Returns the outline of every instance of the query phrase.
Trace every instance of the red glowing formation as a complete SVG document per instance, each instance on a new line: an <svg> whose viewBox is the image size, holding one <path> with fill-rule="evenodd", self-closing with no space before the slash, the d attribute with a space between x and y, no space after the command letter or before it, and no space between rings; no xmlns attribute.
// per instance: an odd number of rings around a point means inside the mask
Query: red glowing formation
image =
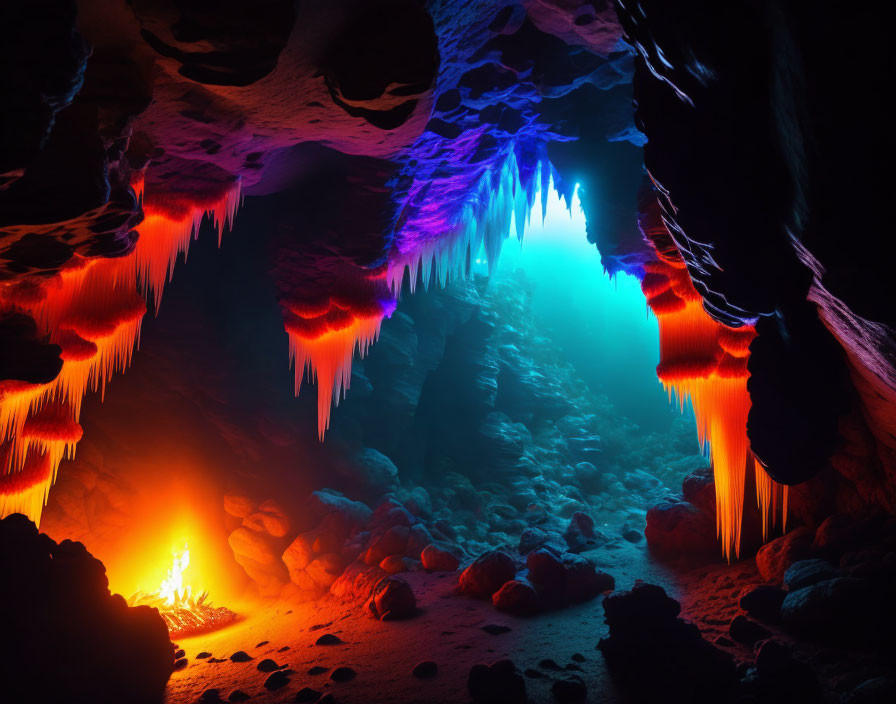
<svg viewBox="0 0 896 704"><path fill-rule="evenodd" d="M755 473L758 502L762 513L763 539L776 522L776 507L779 494L782 501L782 521L786 518L787 487L776 484L752 455L746 429L751 402L747 387L749 346L756 333L752 326L733 328L718 323L705 312L699 292L694 288L685 264L666 231L658 211L655 205L641 222L642 230L655 249L657 259L645 266L642 289L658 321L660 344L660 361L656 373L671 397L675 394L682 409L687 401L693 406L701 449L708 441L715 479L717 529L725 556L739 555L746 477L750 464Z"/></svg>
<svg viewBox="0 0 896 704"><path fill-rule="evenodd" d="M63 365L57 377L46 385L12 381L0 382L0 440L6 448L0 458L0 517L20 511L39 524L41 511L61 459L72 456L81 434L79 420L82 399L88 390L103 390L111 376L129 365L146 309L145 296L152 295L157 309L164 284L170 277L179 252L187 253L190 237L197 232L204 215L209 214L221 237L224 226L231 224L241 195L238 181L228 191L212 200L192 203L149 194L143 205L146 218L139 228L140 236L134 250L125 257L88 259L75 255L58 274L37 285L31 282L0 286L0 312L14 311L29 314L49 341L60 346ZM132 184L139 199L144 197L142 174Z"/></svg>

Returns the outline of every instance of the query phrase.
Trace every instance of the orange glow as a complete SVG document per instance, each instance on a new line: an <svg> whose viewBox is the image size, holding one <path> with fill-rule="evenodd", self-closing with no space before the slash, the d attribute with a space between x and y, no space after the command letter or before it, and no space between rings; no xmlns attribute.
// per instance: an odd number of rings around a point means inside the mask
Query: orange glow
<svg viewBox="0 0 896 704"><path fill-rule="evenodd" d="M216 629L233 622L237 615L224 607L214 607L207 603L208 591L204 589L198 597L194 597L191 585L185 584L184 573L190 563L190 549L185 545L183 551L175 554L166 578L162 581L157 591L151 594L139 592L133 595L128 601L130 606L144 605L157 608L168 626L170 638L178 638L194 635Z"/></svg>
<svg viewBox="0 0 896 704"><path fill-rule="evenodd" d="M89 259L76 255L54 276L38 284L31 281L0 285L0 311L24 312L33 318L41 332L61 348L62 369L54 380L43 385L14 381L0 381L0 442L8 441L11 447L0 467L0 517L19 509L39 525L42 507L63 457L72 457L80 435L79 419L82 399L88 390L103 392L111 376L127 368L138 341L146 305L144 297L152 294L157 310L164 284L170 277L179 252L186 255L191 235L197 233L203 217L208 213L221 238L225 225L230 226L241 198L239 181L214 201L190 205L179 201L176 208L162 205L168 201L160 196L144 198L143 175L139 174L132 185L143 205L146 218L138 228L140 235L134 250L125 257ZM23 476L31 448L40 449L50 469ZM40 487L34 482L42 476Z"/></svg>
<svg viewBox="0 0 896 704"><path fill-rule="evenodd" d="M295 392L298 396L306 372L310 380L316 379L318 387L318 432L321 441L329 427L332 405L338 405L350 385L352 357L356 350L360 358L365 357L371 344L378 338L385 313L379 312L367 317L359 317L333 304L326 312L309 318L295 314L287 316L286 327L289 338L291 363L295 370Z"/></svg>
<svg viewBox="0 0 896 704"><path fill-rule="evenodd" d="M682 411L687 401L693 407L701 450L708 442L715 480L717 530L725 557L730 560L732 552L739 557L747 469L752 462L756 480L757 501L761 509L764 540L775 523L775 508L779 495L783 503L782 514L786 515L787 487L776 484L751 453L747 430L747 419L751 404L747 388L749 345L756 334L754 327L731 328L715 321L705 312L699 292L694 288L684 263L677 251L669 248L668 234L655 223L642 223L642 231L654 247L658 259L646 265L642 288L651 309L657 317L660 342L660 361L656 373L671 397L675 395Z"/></svg>

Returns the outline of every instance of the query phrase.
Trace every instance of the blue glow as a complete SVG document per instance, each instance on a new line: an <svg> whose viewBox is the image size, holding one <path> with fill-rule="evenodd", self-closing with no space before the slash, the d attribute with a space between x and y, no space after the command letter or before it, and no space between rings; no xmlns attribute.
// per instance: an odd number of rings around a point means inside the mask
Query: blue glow
<svg viewBox="0 0 896 704"><path fill-rule="evenodd" d="M658 327L655 317L649 312L637 278L622 273L611 279L603 270L597 248L586 240L586 223L577 194L573 195L571 208L551 186L542 212L542 198L536 196L523 242L519 244L512 235L504 244L497 270L497 276L508 276L520 269L534 285L532 311L548 337L555 342L593 392L606 394L619 411L646 429L661 430L677 416L655 375L659 357ZM476 271L485 272L484 254L480 253Z"/></svg>

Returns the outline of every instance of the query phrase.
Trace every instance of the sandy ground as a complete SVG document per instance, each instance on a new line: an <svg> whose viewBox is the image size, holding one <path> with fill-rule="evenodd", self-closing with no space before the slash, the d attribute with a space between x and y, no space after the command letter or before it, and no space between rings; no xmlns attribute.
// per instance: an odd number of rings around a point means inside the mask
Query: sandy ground
<svg viewBox="0 0 896 704"><path fill-rule="evenodd" d="M305 687L332 694L338 703L468 703L467 676L472 665L511 658L520 670L538 667L539 662L549 657L561 667L581 667L570 672L586 680L590 702L613 703L621 700L595 644L607 634L601 598L572 608L523 619L500 613L489 602L453 595L458 573L413 573L403 575L413 586L421 613L414 619L383 623L370 618L360 604L347 606L328 600L303 604L269 603L242 606L246 619L218 632L179 641L189 660L188 668L172 675L167 694L167 704L193 703L209 688L217 688L224 701L237 688L252 696L250 702L293 702L297 691ZM671 595L681 599L683 585L698 598L685 601L685 615L697 622L710 640L727 630L727 623L737 611L736 598L745 581L756 581L753 561L680 573L652 560L643 546L626 545L614 551L600 550L588 554L605 570L614 575L618 589L628 589L638 578L663 585ZM293 671L288 685L271 693L263 686L268 674L258 671L257 664L268 657ZM550 687L554 678L565 675L542 668L545 679L526 678L527 689L531 702L553 702ZM425 681L411 675L415 664L430 660L438 664L438 675ZM346 665L358 673L354 680L340 683L329 680L330 669ZM344 645L315 646L316 638L330 632L344 641ZM229 656L242 649L254 658L246 663L231 663ZM481 627L492 624L510 627L510 631L492 636ZM202 650L227 661L218 663L194 658ZM314 666L329 668L324 674L310 675L307 671ZM585 657L581 662L572 659L574 653Z"/></svg>

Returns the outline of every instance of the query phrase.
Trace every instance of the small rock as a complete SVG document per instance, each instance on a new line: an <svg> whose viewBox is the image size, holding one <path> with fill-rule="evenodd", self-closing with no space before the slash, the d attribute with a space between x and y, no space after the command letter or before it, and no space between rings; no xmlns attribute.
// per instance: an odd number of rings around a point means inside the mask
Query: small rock
<svg viewBox="0 0 896 704"><path fill-rule="evenodd" d="M211 653L206 651L204 651L199 653L194 657L197 659L205 659L211 657Z"/></svg>
<svg viewBox="0 0 896 704"><path fill-rule="evenodd" d="M579 702L584 701L587 695L587 688L584 682L579 677L571 677L555 681L551 688L552 693L558 702Z"/></svg>
<svg viewBox="0 0 896 704"><path fill-rule="evenodd" d="M258 648L262 647L268 644L270 642L267 640L265 640L260 642L254 647Z"/></svg>
<svg viewBox="0 0 896 704"><path fill-rule="evenodd" d="M574 653L571 657L572 660L576 662L585 662L586 660L585 656L579 653Z"/></svg>
<svg viewBox="0 0 896 704"><path fill-rule="evenodd" d="M181 649L179 649L174 653L174 658L175 660L180 659L185 657L185 650Z"/></svg>
<svg viewBox="0 0 896 704"><path fill-rule="evenodd" d="M562 668L552 659L543 659L538 663L538 667L545 669L556 671L560 671Z"/></svg>
<svg viewBox="0 0 896 704"><path fill-rule="evenodd" d="M264 682L264 687L270 691L273 691L284 687L289 684L290 680L288 676L281 669L272 673Z"/></svg>
<svg viewBox="0 0 896 704"><path fill-rule="evenodd" d="M417 614L416 598L410 585L405 581L397 577L389 577L381 580L374 588L370 599L367 604L370 615L380 620L393 620L407 618Z"/></svg>
<svg viewBox="0 0 896 704"><path fill-rule="evenodd" d="M228 701L235 702L245 702L251 698L249 694L239 689L235 689L228 697Z"/></svg>
<svg viewBox="0 0 896 704"><path fill-rule="evenodd" d="M537 593L533 587L526 582L518 580L509 580L499 590L492 595L492 603L498 610L518 616L529 616L537 613L540 608L540 601Z"/></svg>
<svg viewBox="0 0 896 704"><path fill-rule="evenodd" d="M524 676L535 679L541 679L546 677L545 675L537 670L532 668L529 668L524 671Z"/></svg>
<svg viewBox="0 0 896 704"><path fill-rule="evenodd" d="M538 528L533 527L525 530L521 535L518 550L521 555L528 555L528 553L543 546L548 541L548 536L546 532Z"/></svg>
<svg viewBox="0 0 896 704"><path fill-rule="evenodd" d="M327 672L330 669L325 667L319 666L312 666L308 671L308 675L314 676L322 674Z"/></svg>
<svg viewBox="0 0 896 704"><path fill-rule="evenodd" d="M305 687L298 691L295 697L295 702L313 702L318 701L322 693L316 690L306 687Z"/></svg>
<svg viewBox="0 0 896 704"><path fill-rule="evenodd" d="M441 543L431 543L424 548L420 557L424 568L431 571L446 572L452 572L458 569L459 564L459 560L450 550L448 545Z"/></svg>
<svg viewBox="0 0 896 704"><path fill-rule="evenodd" d="M260 672L270 673L279 670L283 669L287 666L283 665L278 665L273 659L266 658L258 663L257 668Z"/></svg>
<svg viewBox="0 0 896 704"><path fill-rule="evenodd" d="M734 641L740 643L751 646L757 642L768 638L772 635L767 629L760 624L747 618L743 615L736 615L729 624L729 634Z"/></svg>
<svg viewBox="0 0 896 704"><path fill-rule="evenodd" d="M315 645L327 646L328 645L335 645L343 643L341 639L335 635L329 633L320 636L315 642Z"/></svg>
<svg viewBox="0 0 896 704"><path fill-rule="evenodd" d="M179 671L187 667L188 661L186 658L182 658L174 662L173 668L174 671Z"/></svg>
<svg viewBox="0 0 896 704"><path fill-rule="evenodd" d="M214 688L204 691L196 701L196 704L220 704L223 700L221 699L219 689Z"/></svg>
<svg viewBox="0 0 896 704"><path fill-rule="evenodd" d="M513 630L509 627L504 625L494 624L488 624L480 629L492 635L497 635L502 634Z"/></svg>
<svg viewBox="0 0 896 704"><path fill-rule="evenodd" d="M240 663L247 662L253 659L252 657L248 655L245 651L237 651L230 656L230 660L233 662Z"/></svg>
<svg viewBox="0 0 896 704"><path fill-rule="evenodd" d="M435 677L439 668L436 663L431 661L425 661L418 664L414 667L412 672L413 676L422 679L427 679Z"/></svg>
<svg viewBox="0 0 896 704"><path fill-rule="evenodd" d="M503 660L488 666L481 664L475 665L471 668L468 680L468 687L472 700L477 704L523 704L526 700L525 680L517 671L513 662L509 660Z"/></svg>
<svg viewBox="0 0 896 704"><path fill-rule="evenodd" d="M276 651L279 653L285 652L290 650L290 646L284 646L280 648Z"/></svg>
<svg viewBox="0 0 896 704"><path fill-rule="evenodd" d="M516 566L512 558L504 552L497 550L492 550L482 554L468 567L461 574L458 584L458 592L466 595L483 598L489 598L507 582L515 578Z"/></svg>
<svg viewBox="0 0 896 704"><path fill-rule="evenodd" d="M356 671L349 667L342 666L334 669L330 676L330 679L336 682L345 682L353 680L357 675Z"/></svg>

